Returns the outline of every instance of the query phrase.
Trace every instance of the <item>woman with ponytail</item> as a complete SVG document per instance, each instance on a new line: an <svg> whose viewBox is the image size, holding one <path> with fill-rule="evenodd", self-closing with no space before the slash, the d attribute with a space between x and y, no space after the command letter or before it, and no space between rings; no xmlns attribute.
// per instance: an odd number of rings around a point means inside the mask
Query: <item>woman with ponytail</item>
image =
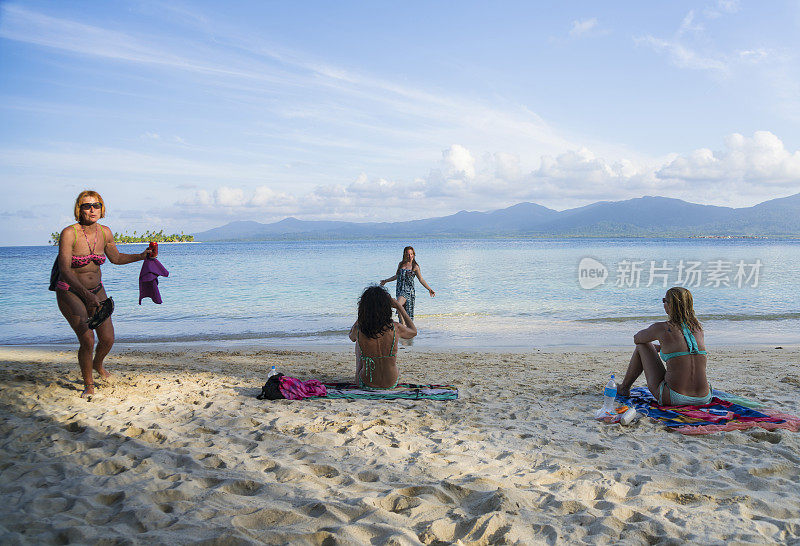
<svg viewBox="0 0 800 546"><path fill-rule="evenodd" d="M669 289L662 301L669 320L655 323L635 334L634 341L636 345L624 378L618 389L619 395L628 395L635 380L644 372L648 388L660 405L704 405L711 401L711 389L706 376L707 353L704 342L704 332L694 313L692 294L684 287L674 287Z"/></svg>

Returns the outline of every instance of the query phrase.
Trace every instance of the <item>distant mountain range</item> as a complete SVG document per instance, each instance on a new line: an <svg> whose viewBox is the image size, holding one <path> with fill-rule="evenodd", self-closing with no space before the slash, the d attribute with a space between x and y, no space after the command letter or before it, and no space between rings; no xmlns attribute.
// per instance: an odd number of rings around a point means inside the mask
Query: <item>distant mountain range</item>
<svg viewBox="0 0 800 546"><path fill-rule="evenodd" d="M606 201L559 212L533 203L522 203L503 209L487 212L462 211L449 216L402 222L373 222L365 223L330 221L304 221L290 217L275 223L265 224L253 221L239 221L193 235L196 241L231 241L324 239L442 237L736 237L800 237L800 193L788 197L770 200L751 207L735 208L695 204L677 199L650 196L615 202Z"/></svg>

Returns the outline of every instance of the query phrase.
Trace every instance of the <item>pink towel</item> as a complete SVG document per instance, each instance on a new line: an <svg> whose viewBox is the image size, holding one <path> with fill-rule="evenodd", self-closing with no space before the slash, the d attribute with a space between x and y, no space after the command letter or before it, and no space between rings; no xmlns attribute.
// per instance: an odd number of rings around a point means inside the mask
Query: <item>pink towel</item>
<svg viewBox="0 0 800 546"><path fill-rule="evenodd" d="M283 375L280 379L279 389L281 393L286 399L297 400L312 397L326 396L327 392L326 388L320 381L312 379L304 382L296 378Z"/></svg>

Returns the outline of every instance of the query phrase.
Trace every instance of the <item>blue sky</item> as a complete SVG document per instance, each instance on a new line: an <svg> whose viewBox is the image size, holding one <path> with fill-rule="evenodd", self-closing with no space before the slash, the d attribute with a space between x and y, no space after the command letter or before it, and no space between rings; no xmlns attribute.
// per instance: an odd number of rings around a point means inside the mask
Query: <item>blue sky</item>
<svg viewBox="0 0 800 546"><path fill-rule="evenodd" d="M524 2L193 2L171 1L44 2L0 0L0 178L6 198L0 205L0 245L45 244L49 234L70 223L73 200L80 189L100 190L108 206L107 224L117 231L151 229L196 232L236 220L277 221L289 215L304 219L399 220L445 215L462 210L492 210L527 200L560 209L596 202L659 194L709 204L744 206L800 192L800 4L796 2L575 2L559 4Z"/></svg>

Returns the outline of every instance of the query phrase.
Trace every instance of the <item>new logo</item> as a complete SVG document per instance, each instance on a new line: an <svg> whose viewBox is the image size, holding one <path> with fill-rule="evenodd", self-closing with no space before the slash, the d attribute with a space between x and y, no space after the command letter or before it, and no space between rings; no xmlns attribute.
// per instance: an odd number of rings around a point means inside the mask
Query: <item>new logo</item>
<svg viewBox="0 0 800 546"><path fill-rule="evenodd" d="M589 257L583 257L579 263L578 268L578 280L582 289L594 289L604 284L608 276L608 270L604 264L593 258Z"/></svg>

